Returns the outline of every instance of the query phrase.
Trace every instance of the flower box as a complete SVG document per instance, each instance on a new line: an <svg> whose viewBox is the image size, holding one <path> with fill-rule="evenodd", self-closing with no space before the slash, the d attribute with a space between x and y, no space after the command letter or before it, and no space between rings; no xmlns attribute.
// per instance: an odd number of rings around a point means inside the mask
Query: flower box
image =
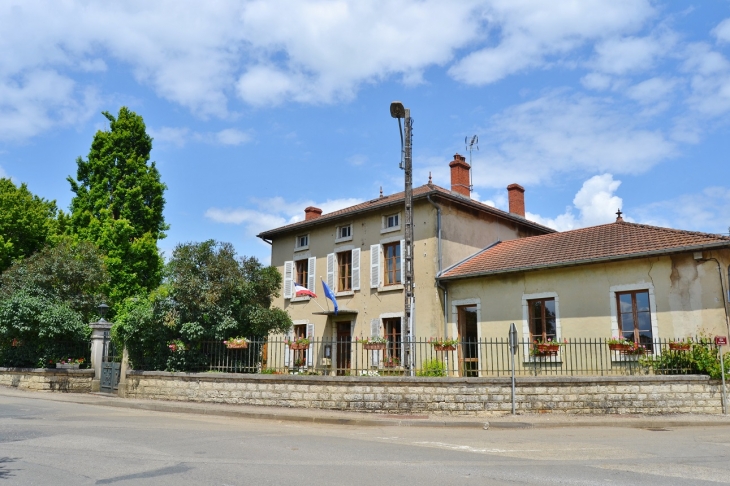
<svg viewBox="0 0 730 486"><path fill-rule="evenodd" d="M400 366L400 362L397 360L386 360L383 362L383 366L385 367L392 368Z"/></svg>
<svg viewBox="0 0 730 486"><path fill-rule="evenodd" d="M295 350L303 350L308 349L309 345L308 343L304 344L305 343L293 343L289 344L290 349Z"/></svg>
<svg viewBox="0 0 730 486"><path fill-rule="evenodd" d="M560 348L559 344L540 343L535 345L536 346L537 354L541 356L552 356L557 354Z"/></svg>
<svg viewBox="0 0 730 486"><path fill-rule="evenodd" d="M79 369L80 365L81 364L75 363L69 363L65 364L57 363L56 366L57 369Z"/></svg>
<svg viewBox="0 0 730 486"><path fill-rule="evenodd" d="M248 346L248 342L238 343L234 343L228 342L230 343L226 343L227 350L228 349L246 349Z"/></svg>
<svg viewBox="0 0 730 486"><path fill-rule="evenodd" d="M456 350L456 346L454 345L435 345L433 346L435 351L454 351Z"/></svg>
<svg viewBox="0 0 730 486"><path fill-rule="evenodd" d="M619 343L611 343L607 345L611 351L623 351L631 346L625 344Z"/></svg>
<svg viewBox="0 0 730 486"><path fill-rule="evenodd" d="M370 351L377 350L384 350L387 344L383 343L363 343L363 348Z"/></svg>
<svg viewBox="0 0 730 486"><path fill-rule="evenodd" d="M670 342L669 345L669 349L673 351L689 351L691 347L691 343L683 342Z"/></svg>

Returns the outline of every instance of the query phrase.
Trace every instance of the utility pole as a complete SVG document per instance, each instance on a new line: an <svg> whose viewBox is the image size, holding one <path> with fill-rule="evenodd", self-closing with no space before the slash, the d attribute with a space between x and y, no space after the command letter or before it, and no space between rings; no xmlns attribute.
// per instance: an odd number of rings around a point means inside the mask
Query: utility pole
<svg viewBox="0 0 730 486"><path fill-rule="evenodd" d="M412 120L409 109L405 108L401 102L396 101L390 104L391 117L398 119L401 137L402 153L402 160L401 167L405 173L405 207L404 216L405 234L404 239L405 246L401 251L401 256L404 260L405 275L403 276L404 286L405 329L403 332L406 343L405 350L406 354L405 361L406 366L412 371L411 354L411 337L413 297L413 237L413 204L412 181ZM405 132L404 138L400 122L400 118L404 118Z"/></svg>

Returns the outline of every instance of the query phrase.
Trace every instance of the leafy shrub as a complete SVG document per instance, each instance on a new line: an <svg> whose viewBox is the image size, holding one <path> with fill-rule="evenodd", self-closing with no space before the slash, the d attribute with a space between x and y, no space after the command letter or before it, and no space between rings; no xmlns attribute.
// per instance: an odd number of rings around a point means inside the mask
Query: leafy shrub
<svg viewBox="0 0 730 486"><path fill-rule="evenodd" d="M417 371L416 374L417 376L428 377L441 377L446 376L446 368L444 364L441 360L437 359L433 359L423 363L421 370Z"/></svg>
<svg viewBox="0 0 730 486"><path fill-rule="evenodd" d="M715 379L721 379L721 373L719 349L713 345L709 339L701 338L693 343L689 351L665 351L658 357L649 356L641 358L640 363L644 367L652 369L655 374L669 375L686 374L703 374ZM730 371L730 352L723 355L726 376Z"/></svg>

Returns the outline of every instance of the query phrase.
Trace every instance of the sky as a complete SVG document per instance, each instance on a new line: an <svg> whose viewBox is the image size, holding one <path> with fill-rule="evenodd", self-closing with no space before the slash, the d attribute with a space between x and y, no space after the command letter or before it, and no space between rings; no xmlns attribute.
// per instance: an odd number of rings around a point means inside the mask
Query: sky
<svg viewBox="0 0 730 486"><path fill-rule="evenodd" d="M270 261L270 246L255 237L258 232L303 219L305 206L315 205L327 212L377 197L381 187L386 194L403 190L398 124L389 114L390 101L401 100L414 118L414 185L425 185L431 172L435 184L450 188L448 164L458 152L473 162L473 198L507 210L506 185L515 182L524 186L528 218L562 231L614 221L619 207L628 221L727 235L730 221L730 0L677 1L619 0L350 1L332 0L114 2L5 0L0 7L0 174L67 209L73 196L66 178L76 174L76 157L86 158L95 131L109 129L101 111L116 112L125 105L142 116L153 139L152 156L167 187L165 217L170 229L159 247L168 256L178 243L211 239L233 243L239 254ZM479 141L470 154L463 141L476 135Z"/></svg>

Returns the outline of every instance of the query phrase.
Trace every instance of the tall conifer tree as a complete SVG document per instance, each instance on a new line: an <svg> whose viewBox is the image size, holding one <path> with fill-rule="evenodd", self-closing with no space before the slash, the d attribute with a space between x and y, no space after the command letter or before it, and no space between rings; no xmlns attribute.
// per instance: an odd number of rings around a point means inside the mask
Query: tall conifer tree
<svg viewBox="0 0 730 486"><path fill-rule="evenodd" d="M163 261L157 247L157 241L165 237L164 231L168 228L164 221L163 210L165 202L163 195L166 188L154 163L149 161L153 139L147 134L143 118L127 108L122 106L117 117L107 112L102 113L110 122L109 130L99 131L95 134L87 160L77 159L77 177L68 179L75 196L71 202L70 231L81 239L94 242L106 255L105 262L111 278L108 294L113 302L121 302L124 298L148 292L161 283Z"/></svg>

